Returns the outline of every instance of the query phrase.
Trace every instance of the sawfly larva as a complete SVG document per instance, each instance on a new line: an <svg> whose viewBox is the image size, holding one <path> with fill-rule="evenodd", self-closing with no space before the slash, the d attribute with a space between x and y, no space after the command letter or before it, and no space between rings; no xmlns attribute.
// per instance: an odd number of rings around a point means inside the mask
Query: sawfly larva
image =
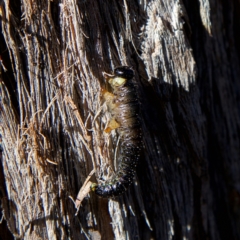
<svg viewBox="0 0 240 240"><path fill-rule="evenodd" d="M116 129L118 134L120 137L120 146L117 172L113 176L112 178L107 180L102 184L92 184L91 189L93 191L98 195L105 198L111 198L120 195L126 190L133 180L135 173L137 164L139 160L142 147L142 136L139 115L139 101L133 81L134 77L134 72L128 65L115 68L113 75L105 73L102 73L111 86L114 92L112 93L104 91L103 96L107 102L109 110L112 116L112 119L104 132L109 132L113 129Z"/></svg>

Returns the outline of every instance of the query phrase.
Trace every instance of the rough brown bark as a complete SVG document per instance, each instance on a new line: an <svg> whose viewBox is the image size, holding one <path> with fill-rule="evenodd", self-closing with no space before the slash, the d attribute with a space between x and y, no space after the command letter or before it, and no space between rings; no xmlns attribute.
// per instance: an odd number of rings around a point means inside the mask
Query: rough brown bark
<svg viewBox="0 0 240 240"><path fill-rule="evenodd" d="M2 0L0 8L2 35L0 39L1 71L0 126L3 147L1 179L1 200L2 212L9 229L16 238L25 239L212 239L239 239L240 195L239 183L240 169L240 146L239 65L240 38L238 34L240 5L239 1L206 0L102 1L91 0L81 1L63 1L29 0L16 1ZM84 200L77 216L75 207L69 196L75 197L90 172L96 169L91 181L97 181L102 174L106 177L113 169L113 158L118 136L105 134L104 129L110 117L101 98L101 88L107 88L102 76L102 71L111 72L117 65L130 65L135 69L137 87L141 104L144 151L137 172L135 181L126 194L113 200L103 200L92 194Z"/></svg>

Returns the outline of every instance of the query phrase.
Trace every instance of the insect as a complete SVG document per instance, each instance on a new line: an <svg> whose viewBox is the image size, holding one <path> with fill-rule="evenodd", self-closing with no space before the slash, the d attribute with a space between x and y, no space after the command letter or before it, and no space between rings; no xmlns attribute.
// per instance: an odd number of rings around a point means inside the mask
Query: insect
<svg viewBox="0 0 240 240"><path fill-rule="evenodd" d="M113 93L107 92L108 91L103 92L103 96L107 102L110 113L111 111L112 119L104 132L109 132L113 129L116 129L118 134L120 137L120 145L118 165L117 171L112 178L107 180L102 184L93 183L90 189L103 198L111 198L120 195L126 190L133 180L135 173L137 164L139 160L142 147L142 136L139 115L139 101L135 87L133 83L134 75L134 70L127 66L116 67L113 74L102 73L113 89Z"/></svg>

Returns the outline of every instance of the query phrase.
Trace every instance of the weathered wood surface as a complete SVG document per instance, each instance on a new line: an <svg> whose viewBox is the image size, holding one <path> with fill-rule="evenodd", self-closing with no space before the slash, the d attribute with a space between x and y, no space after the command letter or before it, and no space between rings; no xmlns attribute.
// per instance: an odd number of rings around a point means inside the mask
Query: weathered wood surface
<svg viewBox="0 0 240 240"><path fill-rule="evenodd" d="M0 2L2 35L0 41L2 65L0 122L3 148L1 179L1 200L2 212L10 230L15 237L22 239L192 239L239 239L239 206L240 147L239 139L240 115L239 96L240 92L239 55L240 48L238 31L240 24L238 17L240 6L239 1L199 0L109 1L84 0L80 1L12 1L4 0ZM142 124L144 139L144 152L133 184L125 195L114 200L103 200L92 194L84 200L77 216L70 196L75 197L90 172L95 169L95 178L112 171L116 136L111 137L103 132L110 117L101 99L101 88L107 88L102 76L102 71L111 72L117 65L130 65L136 70L136 81L142 108Z"/></svg>

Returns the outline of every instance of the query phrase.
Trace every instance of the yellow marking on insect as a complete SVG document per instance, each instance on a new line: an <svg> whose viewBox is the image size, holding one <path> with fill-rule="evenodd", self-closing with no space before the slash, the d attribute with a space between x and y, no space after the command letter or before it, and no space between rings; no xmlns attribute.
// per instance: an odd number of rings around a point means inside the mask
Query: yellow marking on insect
<svg viewBox="0 0 240 240"><path fill-rule="evenodd" d="M109 82L113 87L118 87L126 83L127 79L125 78L117 77L113 77L115 78L111 78L110 77Z"/></svg>
<svg viewBox="0 0 240 240"><path fill-rule="evenodd" d="M95 183L91 183L93 184L90 186L91 191L95 191L97 186L99 185Z"/></svg>
<svg viewBox="0 0 240 240"><path fill-rule="evenodd" d="M105 101L107 101L107 102L112 100L114 98L114 94L111 93L105 90L102 90L102 93Z"/></svg>
<svg viewBox="0 0 240 240"><path fill-rule="evenodd" d="M108 107L110 111L111 112L115 107L116 109L116 104L114 104L114 101L113 101L115 97L114 94L111 93L105 90L102 90L103 97L105 101L106 102Z"/></svg>
<svg viewBox="0 0 240 240"><path fill-rule="evenodd" d="M107 127L104 131L107 133L109 133L113 130L120 127L120 124L117 122L115 121L117 120L111 119L110 122L109 122Z"/></svg>

